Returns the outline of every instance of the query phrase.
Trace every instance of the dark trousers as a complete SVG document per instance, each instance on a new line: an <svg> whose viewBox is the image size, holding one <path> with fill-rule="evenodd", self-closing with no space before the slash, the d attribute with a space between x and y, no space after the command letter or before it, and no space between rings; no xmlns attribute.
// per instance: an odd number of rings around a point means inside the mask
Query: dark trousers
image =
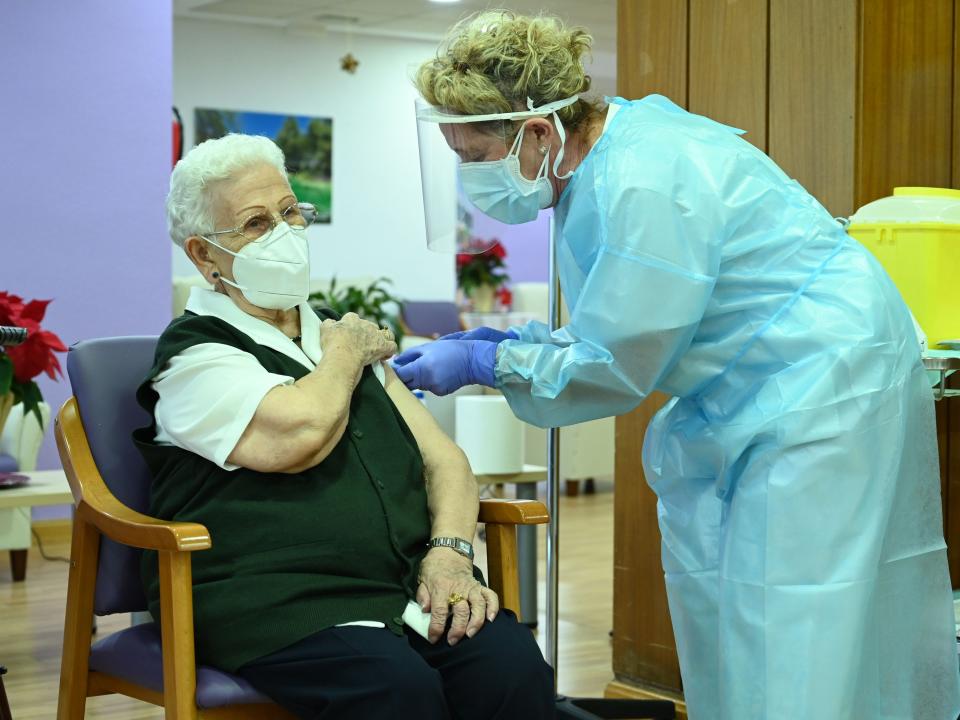
<svg viewBox="0 0 960 720"><path fill-rule="evenodd" d="M502 611L493 623L487 622L476 636L464 639L451 648L444 637L434 646L408 628L401 638L385 629L352 626L326 629L284 649L246 665L237 672L253 686L303 720L406 720L538 720L555 718L553 673L543 658L529 629L517 623L514 614Z"/></svg>

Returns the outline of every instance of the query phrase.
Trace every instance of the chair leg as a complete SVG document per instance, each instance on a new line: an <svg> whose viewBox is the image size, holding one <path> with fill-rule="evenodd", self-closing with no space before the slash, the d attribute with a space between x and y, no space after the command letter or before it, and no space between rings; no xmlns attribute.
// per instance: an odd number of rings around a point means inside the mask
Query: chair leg
<svg viewBox="0 0 960 720"><path fill-rule="evenodd" d="M565 493L567 497L577 497L579 494L580 485L580 481L576 480L566 480L565 485Z"/></svg>
<svg viewBox="0 0 960 720"><path fill-rule="evenodd" d="M11 567L12 580L15 582L21 582L25 580L26 575L28 552L26 549L9 550L9 555Z"/></svg>
<svg viewBox="0 0 960 720"><path fill-rule="evenodd" d="M83 720L85 714L95 586L99 547L99 532L79 515L74 517L67 599L57 716L57 720Z"/></svg>
<svg viewBox="0 0 960 720"><path fill-rule="evenodd" d="M191 553L163 551L159 553L161 625L164 679L164 704L166 720L198 720L198 711L196 701L196 674L193 617Z"/></svg>

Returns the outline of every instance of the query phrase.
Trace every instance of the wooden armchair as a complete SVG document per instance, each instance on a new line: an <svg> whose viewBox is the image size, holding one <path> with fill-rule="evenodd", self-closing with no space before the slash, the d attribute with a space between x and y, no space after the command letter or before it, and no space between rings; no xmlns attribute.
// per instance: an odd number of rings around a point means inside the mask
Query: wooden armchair
<svg viewBox="0 0 960 720"><path fill-rule="evenodd" d="M58 720L83 720L87 697L116 693L164 707L167 719L289 720L292 716L237 677L195 663L193 627L191 553L211 547L211 536L202 524L161 521L139 512L147 507L149 474L129 438L131 430L149 421L133 398L133 389L151 366L156 337L107 338L80 343L72 348L67 363L74 394L57 414L55 437L76 504L73 530L58 712ZM503 607L519 610L516 525L545 523L548 519L543 504L533 501L484 500L478 520L487 524L489 585L500 594ZM159 552L162 632L153 622L135 626L106 637L91 647L93 616L145 610L146 602L139 580L139 551L145 548Z"/></svg>

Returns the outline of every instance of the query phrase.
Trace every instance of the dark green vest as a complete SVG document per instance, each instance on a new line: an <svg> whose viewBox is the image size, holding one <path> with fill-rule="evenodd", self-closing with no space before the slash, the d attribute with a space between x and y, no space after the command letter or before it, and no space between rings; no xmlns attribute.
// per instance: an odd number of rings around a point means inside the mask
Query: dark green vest
<svg viewBox="0 0 960 720"><path fill-rule="evenodd" d="M416 441L375 375L368 366L352 398L347 430L338 445L322 463L298 474L269 474L242 468L230 472L187 450L155 444L155 425L137 430L133 436L153 475L150 514L161 519L199 522L211 533L212 549L192 553L197 661L230 671L328 627L356 620L379 620L400 635L401 615L409 599L415 596L418 568L431 532L422 461ZM221 319L188 313L173 321L160 337L153 369L136 394L139 402L152 416L158 397L150 383L171 358L192 345L213 342L224 343L252 354L267 371L299 378L309 373L303 365L275 350L262 346ZM159 588L156 553L145 553L142 573L151 613L159 619Z"/></svg>

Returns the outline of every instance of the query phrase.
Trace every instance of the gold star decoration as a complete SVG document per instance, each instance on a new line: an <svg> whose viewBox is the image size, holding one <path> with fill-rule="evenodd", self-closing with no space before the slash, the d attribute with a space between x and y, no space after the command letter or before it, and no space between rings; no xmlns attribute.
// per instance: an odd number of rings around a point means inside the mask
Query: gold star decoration
<svg viewBox="0 0 960 720"><path fill-rule="evenodd" d="M340 60L342 70L354 75L360 63L349 51L347 54L343 56Z"/></svg>

